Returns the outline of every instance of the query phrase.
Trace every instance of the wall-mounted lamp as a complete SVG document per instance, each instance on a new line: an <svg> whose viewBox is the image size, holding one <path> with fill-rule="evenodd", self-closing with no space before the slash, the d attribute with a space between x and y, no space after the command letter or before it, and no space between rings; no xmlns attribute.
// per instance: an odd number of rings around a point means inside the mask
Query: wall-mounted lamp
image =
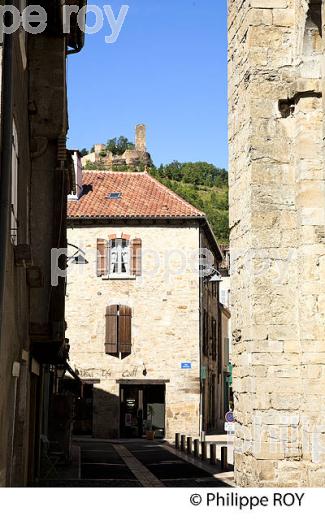
<svg viewBox="0 0 325 520"><path fill-rule="evenodd" d="M212 273L208 276L206 277L205 281L208 282L222 282L223 279L220 273L217 269L213 268L212 269Z"/></svg>
<svg viewBox="0 0 325 520"><path fill-rule="evenodd" d="M68 246L72 247L72 248L76 249L76 252L71 256L67 258L67 263L71 262L72 263L81 265L84 264L84 265L89 263L85 257L86 255L86 253L81 249L79 247L69 243Z"/></svg>
<svg viewBox="0 0 325 520"><path fill-rule="evenodd" d="M58 365L56 368L56 372L58 380L59 379L63 379L64 376L66 371L66 366L64 365Z"/></svg>
<svg viewBox="0 0 325 520"><path fill-rule="evenodd" d="M72 263L77 264L84 264L84 265L89 263L85 257L80 254L78 256L74 256L72 262Z"/></svg>

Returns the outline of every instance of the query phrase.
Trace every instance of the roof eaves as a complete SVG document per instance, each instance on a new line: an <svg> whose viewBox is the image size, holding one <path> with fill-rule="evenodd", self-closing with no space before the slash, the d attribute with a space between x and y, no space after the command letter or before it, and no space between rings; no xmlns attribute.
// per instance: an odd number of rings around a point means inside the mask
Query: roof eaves
<svg viewBox="0 0 325 520"><path fill-rule="evenodd" d="M224 257L216 238L216 237L208 220L206 216L205 216L203 220L204 220L204 227L207 233L208 236L209 234L210 239L214 245L219 256L220 261L224 260Z"/></svg>
<svg viewBox="0 0 325 520"><path fill-rule="evenodd" d="M67 219L70 220L97 220L95 219L102 220L102 219L109 220L119 220L123 219L128 220L144 220L148 219L153 220L151 219L160 220L195 220L206 221L206 216L203 214L196 215L167 215L163 216L157 215L131 215L133 216L127 215L117 215L113 216L101 215L78 215L70 216L68 215Z"/></svg>

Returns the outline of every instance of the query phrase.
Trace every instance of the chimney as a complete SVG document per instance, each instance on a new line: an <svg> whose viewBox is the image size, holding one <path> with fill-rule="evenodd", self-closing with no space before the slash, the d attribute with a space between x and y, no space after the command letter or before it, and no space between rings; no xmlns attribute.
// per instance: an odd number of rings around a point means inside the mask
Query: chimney
<svg viewBox="0 0 325 520"><path fill-rule="evenodd" d="M82 168L81 157L79 151L75 150L72 154L72 158L74 166L74 176L75 190L75 194L72 194L68 196L69 201L70 200L78 200L81 194L82 190Z"/></svg>
<svg viewBox="0 0 325 520"><path fill-rule="evenodd" d="M144 124L140 124L136 126L136 132L135 149L139 152L145 152L147 151L146 144L146 127Z"/></svg>

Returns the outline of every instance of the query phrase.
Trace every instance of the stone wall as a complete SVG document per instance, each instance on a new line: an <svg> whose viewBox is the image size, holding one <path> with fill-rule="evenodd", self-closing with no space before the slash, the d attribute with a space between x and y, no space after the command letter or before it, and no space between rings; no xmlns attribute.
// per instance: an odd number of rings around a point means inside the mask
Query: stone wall
<svg viewBox="0 0 325 520"><path fill-rule="evenodd" d="M237 484L243 486L316 486L325 484L325 461L323 441L325 430L323 415L325 403L322 391L325 387L325 345L324 334L325 292L324 277L325 255L324 210L325 206L322 80L320 54L325 51L321 35L321 2L312 2L311 11L307 0L229 0L229 75L230 199L232 270L232 312L235 403L237 424L235 470Z"/></svg>
<svg viewBox="0 0 325 520"><path fill-rule="evenodd" d="M22 428L28 429L28 398L22 414L17 410L20 392L29 393L28 385L23 384L23 376L18 379L13 376L13 362L21 362L21 377L26 370L26 364L22 359L22 351L29 348L28 321L28 310L29 294L26 282L26 272L24 268L15 266L14 257L14 247L8 234L6 252L6 269L4 293L4 313L0 320L0 456L0 486L7 486L15 482L15 466L19 465L20 473L18 483L26 483L28 436L25 431L25 438L20 437L20 444L14 451L13 442L13 436ZM18 231L18 243L26 243L26 237L28 233L28 204L27 195L30 183L30 176L29 135L27 106L28 102L28 71L23 69L22 53L17 36L13 36L13 48L14 55L13 80L15 85L20 85L19 89L15 87L13 92L14 110L13 115L18 136L19 160L23 167L19 169L18 200L18 217L20 224ZM17 389L18 399L15 400L15 393ZM2 45L0 51L2 56Z"/></svg>
<svg viewBox="0 0 325 520"><path fill-rule="evenodd" d="M199 248L199 228L194 226L175 227L163 224L158 227L154 226L94 227L77 227L68 229L68 242L78 246L85 251L89 264L83 266L71 264L69 270L66 307L68 327L67 334L71 343L70 362L83 379L101 379L94 386L94 435L101 437L117 437L119 433L119 385L116 380L170 380L166 385L166 420L167 438L173 438L175 432L183 432L197 437L199 433L200 374L200 339L199 278L197 272L193 272L193 253ZM95 251L97 238L106 238L113 233L120 237L122 232L142 240L142 277L116 280L103 279L96 276ZM105 354L105 309L110 304L121 304L130 306L133 312L132 325L132 354L122 359ZM192 370L181 369L181 362L192 362ZM143 376L144 366L148 375Z"/></svg>

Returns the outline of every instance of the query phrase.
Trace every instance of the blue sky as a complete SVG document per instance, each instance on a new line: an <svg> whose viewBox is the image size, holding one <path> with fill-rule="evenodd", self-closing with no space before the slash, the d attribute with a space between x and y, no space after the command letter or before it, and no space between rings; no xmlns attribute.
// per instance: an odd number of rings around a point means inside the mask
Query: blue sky
<svg viewBox="0 0 325 520"><path fill-rule="evenodd" d="M68 146L72 148L90 148L92 144L104 142L114 136L125 135L133 140L134 128L137 123L147 124L148 147L155 164L168 163L175 159L181 161L209 161L221 167L227 167L227 55L226 0L88 0L88 4L111 5L116 16L124 3L130 7L117 42L113 44L105 44L105 36L111 33L107 19L102 30L97 34L86 36L86 45L81 53L68 57L68 79L70 126ZM88 23L93 23L94 18L92 14Z"/></svg>

